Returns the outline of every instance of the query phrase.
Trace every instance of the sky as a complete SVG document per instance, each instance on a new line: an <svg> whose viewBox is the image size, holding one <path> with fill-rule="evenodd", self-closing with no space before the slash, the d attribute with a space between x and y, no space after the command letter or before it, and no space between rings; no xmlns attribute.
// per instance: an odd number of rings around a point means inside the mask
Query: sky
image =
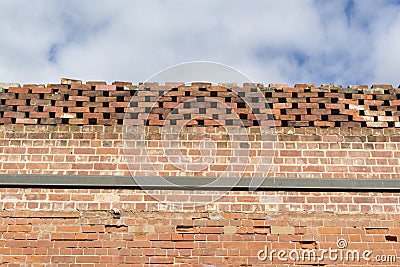
<svg viewBox="0 0 400 267"><path fill-rule="evenodd" d="M147 80L152 75L170 66L191 61L210 61L228 65L239 70L257 83L286 83L341 84L345 86L356 84L391 84L397 88L400 84L400 1L388 0L279 0L167 0L116 0L112 1L98 0L77 1L45 0L0 0L0 82L41 83L59 83L61 77L75 78L85 81L131 81L135 83Z"/></svg>

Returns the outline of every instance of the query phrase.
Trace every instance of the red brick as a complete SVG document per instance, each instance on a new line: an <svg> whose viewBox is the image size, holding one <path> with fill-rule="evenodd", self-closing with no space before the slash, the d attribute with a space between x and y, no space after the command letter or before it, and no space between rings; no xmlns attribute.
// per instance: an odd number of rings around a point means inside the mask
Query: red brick
<svg viewBox="0 0 400 267"><path fill-rule="evenodd" d="M25 113L21 112L13 112L5 111L4 113L4 117L7 118L13 118L24 119L25 117Z"/></svg>
<svg viewBox="0 0 400 267"><path fill-rule="evenodd" d="M17 106L17 111L20 112L34 112L38 110L38 107L34 106ZM5 113L6 115L6 112Z"/></svg>
<svg viewBox="0 0 400 267"><path fill-rule="evenodd" d="M49 194L49 200L58 201L69 201L70 199L70 195L68 194Z"/></svg>
<svg viewBox="0 0 400 267"><path fill-rule="evenodd" d="M69 107L68 110L68 112L73 113L88 113L89 111L89 107Z"/></svg>
<svg viewBox="0 0 400 267"><path fill-rule="evenodd" d="M48 94L52 93L52 88L47 87L33 86L29 86L30 91L31 89L32 94L39 94L43 93L44 94Z"/></svg>
<svg viewBox="0 0 400 267"><path fill-rule="evenodd" d="M52 112L61 113L63 112L63 108L62 107L48 106L44 106L43 109L44 112Z"/></svg>
<svg viewBox="0 0 400 267"><path fill-rule="evenodd" d="M104 233L105 231L105 229L103 225L82 225L82 232L95 233Z"/></svg>
<svg viewBox="0 0 400 267"><path fill-rule="evenodd" d="M58 225L60 226L56 226L56 232L65 233L75 233L80 232L81 227L78 225L75 226L71 225Z"/></svg>
<svg viewBox="0 0 400 267"><path fill-rule="evenodd" d="M28 93L29 91L29 89L28 88L16 87L11 87L8 89L8 93Z"/></svg>
<svg viewBox="0 0 400 267"><path fill-rule="evenodd" d="M111 85L100 84L96 85L96 90L103 91L115 91L116 89L116 85Z"/></svg>
<svg viewBox="0 0 400 267"><path fill-rule="evenodd" d="M68 120L69 124L76 124L85 125L89 124L89 120L85 118L79 119L81 118L72 118Z"/></svg>
<svg viewBox="0 0 400 267"><path fill-rule="evenodd" d="M119 153L119 149L117 148L112 148L105 147L101 148L97 148L96 150L96 154L101 155L105 154L106 155L118 155Z"/></svg>
<svg viewBox="0 0 400 267"><path fill-rule="evenodd" d="M67 107L74 107L76 106L76 102L72 101L56 101L55 106L60 107L58 106Z"/></svg>
<svg viewBox="0 0 400 267"><path fill-rule="evenodd" d="M45 112L30 112L29 115L30 118L47 118L49 117L49 113Z"/></svg>
<svg viewBox="0 0 400 267"><path fill-rule="evenodd" d="M17 118L15 123L18 124L37 124L37 119L23 119Z"/></svg>
<svg viewBox="0 0 400 267"><path fill-rule="evenodd" d="M301 151L297 150L281 150L280 152L279 150L280 156L285 157L301 157Z"/></svg>
<svg viewBox="0 0 400 267"><path fill-rule="evenodd" d="M31 232L32 230L32 226L30 225L8 225L7 231L12 232Z"/></svg>
<svg viewBox="0 0 400 267"><path fill-rule="evenodd" d="M88 154L92 155L95 154L95 150L96 152L95 148L74 148L74 154L78 155L83 154Z"/></svg>
<svg viewBox="0 0 400 267"><path fill-rule="evenodd" d="M76 263L92 263L90 264L96 263L100 263L100 256L76 256Z"/></svg>
<svg viewBox="0 0 400 267"><path fill-rule="evenodd" d="M150 263L153 264L173 264L174 262L174 258L172 257L151 257L150 259Z"/></svg>

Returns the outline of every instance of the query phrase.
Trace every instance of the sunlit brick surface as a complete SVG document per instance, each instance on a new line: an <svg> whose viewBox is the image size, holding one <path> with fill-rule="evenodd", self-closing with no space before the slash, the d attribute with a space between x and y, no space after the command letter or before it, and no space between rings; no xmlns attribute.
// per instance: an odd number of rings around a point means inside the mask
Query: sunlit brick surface
<svg viewBox="0 0 400 267"><path fill-rule="evenodd" d="M183 171L165 162L165 158L162 154L150 155L156 150L161 150L161 142L152 142L148 144L147 150L150 154L149 161L143 169L145 155L129 155L124 157L122 126L53 126L39 125L35 126L13 125L0 127L0 142L1 174L68 174L91 175L118 175L127 176L131 175L126 160L130 162L132 171L137 175L154 175L158 173L162 175L195 176L213 176L218 177L224 168L223 161L236 159L231 156L232 150L228 148L229 140L221 140L221 133L217 134L218 128L210 127L210 133L214 132L218 153L213 166L201 175ZM343 128L329 128L307 127L303 128L279 127L276 130L276 138L273 162L267 175L271 177L334 178L370 178L395 179L399 178L400 136L395 129ZM182 146L183 152L195 155L199 152L196 147L198 141L192 140L193 136L182 135ZM258 140L250 140L248 153L253 156L260 152ZM160 134L161 128L152 126L152 134ZM248 161L248 169L253 165L251 157ZM257 136L257 132L248 135L250 139ZM192 148L184 150L185 146Z"/></svg>
<svg viewBox="0 0 400 267"><path fill-rule="evenodd" d="M141 266L150 264L196 266L287 266L275 256L272 261L260 261L257 256L258 251L267 247L271 249L320 249L337 248L336 241L343 238L348 244L347 249L372 250L374 255L399 256L400 247L398 241L400 233L399 217L400 207L398 194L386 193L309 193L287 192L231 192L216 202L202 207L179 207L165 206L140 190L60 189L1 189L0 229L1 233L0 248L2 263L18 266L74 266L78 265L97 266ZM345 263L351 266L398 266L398 262L374 262L358 261ZM164 197L189 199L190 193L183 191L157 191ZM327 259L318 263L324 266L338 266L344 262ZM289 266L305 266L293 263ZM120 214L112 211L118 210Z"/></svg>
<svg viewBox="0 0 400 267"><path fill-rule="evenodd" d="M81 82L63 79L61 85L29 85L0 88L0 174L17 174L147 176L187 176L191 179L224 175L227 165L247 159L243 176L260 176L254 174L263 137L273 145L268 171L261 173L268 178L302 178L399 179L400 134L396 131L399 126L400 90L387 85L359 86L354 87L299 85L294 86L249 84L233 88L242 93L238 97L226 86L196 83L189 86L177 83L163 85L147 84L142 87L128 83ZM0 264L7 266L264 266L399 266L400 208L399 193L357 192L236 191L229 192L214 202L199 206L192 203L206 196L206 191L102 189L1 188L0 193ZM170 163L162 135L167 126L184 124L182 118L189 122L166 146L170 149L177 148L188 161L195 162L206 154L199 148L204 137L215 145L208 147L213 160L205 170L190 172ZM368 260L347 260L325 257L315 261L293 260L283 261L278 256L278 250L303 252L313 250L320 258L323 250L336 249L344 242L346 246L338 249L343 253L356 250L361 253L371 251ZM175 107L191 98L202 101L207 96L231 107L243 123L241 128L246 137L244 144L240 134L236 134L236 141L229 138L229 127L237 127L226 112L211 104L205 108L195 103L173 112ZM256 89L261 91L271 113L263 129L243 99ZM124 133L124 127L136 120L146 131L142 144ZM144 119L140 113L126 116L126 112L136 105L150 116ZM235 147L246 147L249 154L234 154ZM140 98L136 102L131 99L141 87ZM265 250L275 255L261 260ZM145 153L135 147L145 144ZM157 95L150 89L158 89Z"/></svg>

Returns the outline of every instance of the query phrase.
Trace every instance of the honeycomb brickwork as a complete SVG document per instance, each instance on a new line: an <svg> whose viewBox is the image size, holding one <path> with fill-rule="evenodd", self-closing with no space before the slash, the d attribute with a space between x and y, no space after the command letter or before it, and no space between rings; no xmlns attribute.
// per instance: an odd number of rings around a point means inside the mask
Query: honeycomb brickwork
<svg viewBox="0 0 400 267"><path fill-rule="evenodd" d="M167 83L161 86L156 83L149 83L137 85L127 82L118 82L108 85L104 82L85 82L63 79L60 84L11 86L2 89L0 93L0 124L75 125L122 125L127 119L137 119L139 113L149 113L143 120L143 124L160 126L174 124L199 125L213 126L230 125L235 122L229 114L236 114L244 127L256 126L267 121L269 126L286 127L345 127L394 128L400 127L400 89L390 85L354 86L343 88L338 85L323 85L318 87L310 84L297 84L292 87L280 84L271 84L267 86L260 84L245 84L240 87L233 85L215 85L204 83L193 83L189 85L174 83ZM267 114L267 118L257 119L255 114ZM126 116L130 109L134 107L136 112ZM256 97L250 96L259 90L261 93ZM196 103L189 103L192 99Z"/></svg>

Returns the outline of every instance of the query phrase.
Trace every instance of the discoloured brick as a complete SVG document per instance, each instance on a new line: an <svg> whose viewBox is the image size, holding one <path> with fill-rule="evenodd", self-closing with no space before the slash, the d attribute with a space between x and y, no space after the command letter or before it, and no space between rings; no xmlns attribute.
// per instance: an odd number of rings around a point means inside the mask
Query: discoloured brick
<svg viewBox="0 0 400 267"><path fill-rule="evenodd" d="M271 226L271 234L274 235L293 235L295 233L295 229L294 227L278 226Z"/></svg>

